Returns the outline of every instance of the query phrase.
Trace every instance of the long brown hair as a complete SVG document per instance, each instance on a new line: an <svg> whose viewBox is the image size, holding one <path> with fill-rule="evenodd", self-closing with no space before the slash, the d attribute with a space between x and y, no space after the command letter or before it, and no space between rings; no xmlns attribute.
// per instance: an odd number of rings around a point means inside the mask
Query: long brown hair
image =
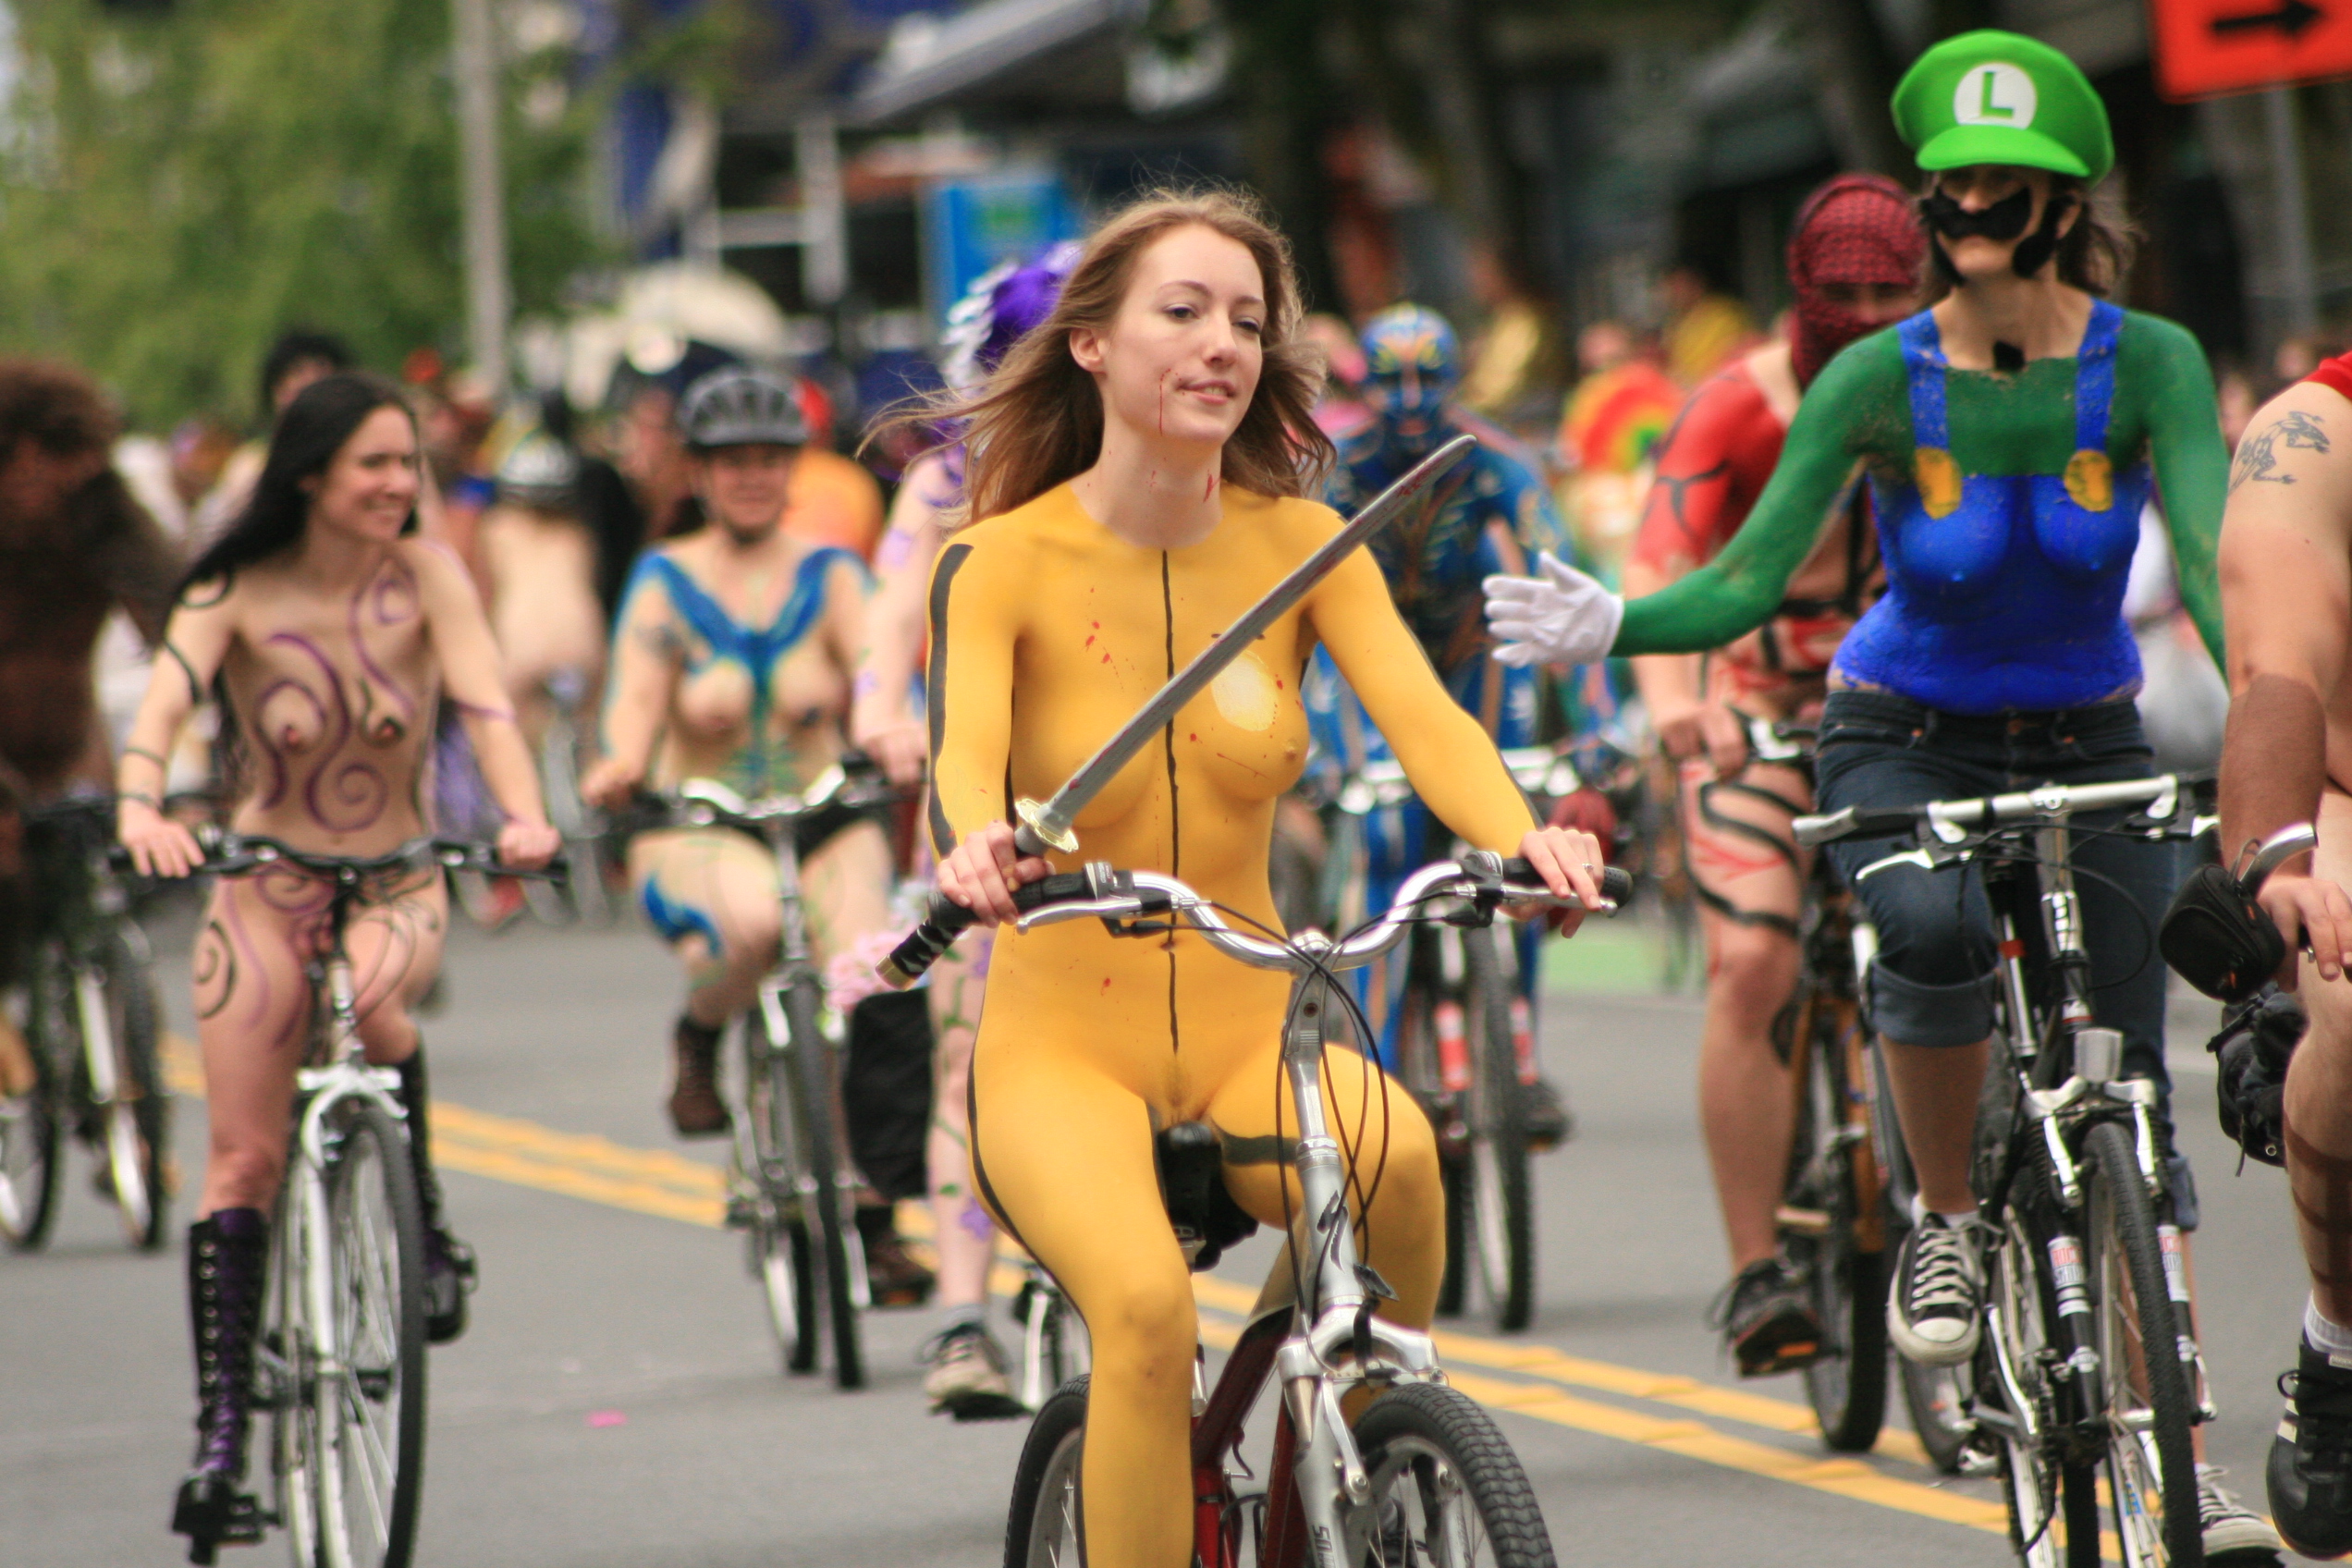
<svg viewBox="0 0 2352 1568"><path fill-rule="evenodd" d="M984 386L967 398L946 397L891 418L882 427L940 423L960 433L966 448L965 496L953 522L993 516L1021 506L1089 469L1098 459L1105 424L1100 392L1069 350L1072 330L1107 328L1122 304L1137 256L1164 235L1189 225L1206 227L1247 248L1259 268L1266 302L1262 370L1256 392L1222 454L1221 477L1228 484L1263 496L1297 496L1313 493L1335 459L1335 448L1311 417L1323 375L1320 352L1297 333L1303 307L1289 244L1266 218L1256 200L1242 191L1210 189L1149 192L1109 218L1092 234L1047 319L1015 344Z"/></svg>

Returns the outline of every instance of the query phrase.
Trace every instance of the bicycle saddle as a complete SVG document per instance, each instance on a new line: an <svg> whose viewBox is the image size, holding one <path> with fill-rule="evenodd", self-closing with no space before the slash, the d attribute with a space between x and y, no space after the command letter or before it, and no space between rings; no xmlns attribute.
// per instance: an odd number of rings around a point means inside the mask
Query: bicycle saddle
<svg viewBox="0 0 2352 1568"><path fill-rule="evenodd" d="M1193 1272L1203 1272L1214 1268L1224 1249L1256 1232L1259 1224L1232 1199L1222 1178L1221 1139L1215 1127L1204 1121L1174 1124L1155 1133L1155 1161L1166 1212Z"/></svg>

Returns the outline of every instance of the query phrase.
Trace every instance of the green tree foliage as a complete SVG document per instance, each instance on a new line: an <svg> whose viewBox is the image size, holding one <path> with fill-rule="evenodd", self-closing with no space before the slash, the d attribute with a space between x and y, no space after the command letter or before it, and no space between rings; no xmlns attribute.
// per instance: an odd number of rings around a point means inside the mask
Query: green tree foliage
<svg viewBox="0 0 2352 1568"><path fill-rule="evenodd" d="M0 350L62 356L93 372L120 398L135 422L152 428L198 410L241 419L254 411L254 367L275 335L296 323L345 335L369 364L390 369L410 349L429 344L455 357L462 339L462 284L447 0L182 0L163 17L119 17L87 0L41 0L15 6L15 78L0 112ZM514 289L519 312L545 309L594 251L581 183L592 104L565 93L562 51L547 47L508 67L505 145Z"/></svg>

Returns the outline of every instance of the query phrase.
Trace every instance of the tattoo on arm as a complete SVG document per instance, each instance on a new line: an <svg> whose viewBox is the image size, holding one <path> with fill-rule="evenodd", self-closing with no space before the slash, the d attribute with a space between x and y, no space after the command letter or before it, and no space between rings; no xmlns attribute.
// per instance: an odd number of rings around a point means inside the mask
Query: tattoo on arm
<svg viewBox="0 0 2352 1568"><path fill-rule="evenodd" d="M2236 455L2228 488L2232 494L2248 481L2290 484L2297 482L2295 475L2277 472L2281 445L2289 449L2305 449L2325 454L2331 450L2331 442L2317 417L2299 410L2288 410L2276 420L2243 439Z"/></svg>
<svg viewBox="0 0 2352 1568"><path fill-rule="evenodd" d="M126 757L138 757L150 762L160 767L167 767L167 763L165 758L154 752L144 748L126 745L122 750L122 754Z"/></svg>

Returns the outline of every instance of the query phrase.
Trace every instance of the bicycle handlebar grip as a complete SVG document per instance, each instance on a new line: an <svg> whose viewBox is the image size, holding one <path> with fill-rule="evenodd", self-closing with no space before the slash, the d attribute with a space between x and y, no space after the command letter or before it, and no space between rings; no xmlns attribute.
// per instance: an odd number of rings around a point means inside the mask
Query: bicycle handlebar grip
<svg viewBox="0 0 2352 1568"><path fill-rule="evenodd" d="M875 967L877 977L893 989L902 990L915 984L976 919L974 912L935 890L930 896L924 919Z"/></svg>
<svg viewBox="0 0 2352 1568"><path fill-rule="evenodd" d="M1599 877L1603 897L1621 908L1633 900L1635 885L1634 877L1621 867L1609 866L1599 869ZM1529 860L1523 857L1513 857L1503 861L1503 875L1508 879L1523 881L1542 881L1541 877Z"/></svg>

